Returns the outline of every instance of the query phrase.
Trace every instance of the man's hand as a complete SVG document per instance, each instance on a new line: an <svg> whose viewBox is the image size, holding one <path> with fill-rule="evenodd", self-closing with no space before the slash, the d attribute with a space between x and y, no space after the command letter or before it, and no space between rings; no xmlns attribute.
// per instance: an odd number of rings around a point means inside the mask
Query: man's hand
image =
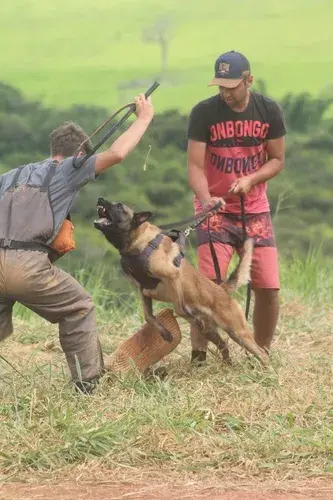
<svg viewBox="0 0 333 500"><path fill-rule="evenodd" d="M135 97L134 102L136 106L135 113L137 117L138 118L143 120L149 122L152 120L154 114L154 110L152 104L151 99L149 96L146 100L145 95L141 93L139 96Z"/></svg>
<svg viewBox="0 0 333 500"><path fill-rule="evenodd" d="M226 204L223 198L217 197L211 197L206 200L202 202L202 205L203 209L208 209L206 208L212 207L219 202L223 203L222 204L220 208L217 210L224 210L226 205Z"/></svg>
<svg viewBox="0 0 333 500"><path fill-rule="evenodd" d="M229 190L229 193L232 194L240 195L244 195L248 194L248 193L253 186L253 184L250 176L246 177L240 178L233 182Z"/></svg>

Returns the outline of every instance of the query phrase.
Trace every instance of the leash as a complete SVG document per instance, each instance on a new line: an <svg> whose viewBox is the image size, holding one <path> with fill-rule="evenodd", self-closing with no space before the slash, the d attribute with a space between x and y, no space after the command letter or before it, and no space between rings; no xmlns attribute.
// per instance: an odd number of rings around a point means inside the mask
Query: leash
<svg viewBox="0 0 333 500"><path fill-rule="evenodd" d="M243 244L247 238L246 222L245 205L244 195L240 195L241 214L241 218L243 234ZM251 283L249 282L248 281L247 288L246 304L245 311L245 315L247 321L248 319L250 309L251 295Z"/></svg>
<svg viewBox="0 0 333 500"><path fill-rule="evenodd" d="M210 219L208 219L208 224L209 244L210 250L213 262L216 278L218 286L219 285L221 285L223 281L222 279L221 272L216 252L213 242L212 236L210 228Z"/></svg>
<svg viewBox="0 0 333 500"><path fill-rule="evenodd" d="M216 251L213 244L213 240L210 228L210 221L208 218L208 227L209 241L209 245L214 267L217 283L219 285L221 285L223 281L221 275L221 273ZM241 217L242 226L243 234L243 244L247 238L246 222L245 205L244 195L240 195ZM250 309L251 295L251 286L250 281L247 285L247 294L246 298L245 315L247 321L248 319Z"/></svg>
<svg viewBox="0 0 333 500"><path fill-rule="evenodd" d="M205 209L199 214L177 222L159 226L163 230L169 229L173 230L175 227L179 227L193 221L193 223L186 228L183 232L184 236L188 237L191 231L195 230L202 222L208 218L209 244L214 266L216 276L218 285L221 285L223 281L221 275L220 267L218 261L216 251L213 244L212 237L210 229L210 217L212 216L212 212L216 211L222 206L222 202L220 201L214 205Z"/></svg>
<svg viewBox="0 0 333 500"><path fill-rule="evenodd" d="M194 222L190 225L183 231L187 238L191 232L205 220L211 216L213 212L217 210L222 206L221 200L214 205L205 209L200 213L195 216L192 216L188 218L178 221L164 225L159 225L159 228L163 230L170 229L174 229L177 227L181 227L190 222Z"/></svg>
<svg viewBox="0 0 333 500"><path fill-rule="evenodd" d="M133 102L127 104L119 109L114 113L106 120L86 139L80 144L77 150L73 156L73 164L74 168L80 168L88 158L92 156L109 138L135 111L136 106ZM126 109L129 109L120 120L110 128L97 144L93 147L91 151L83 156L78 157L79 153L82 151L82 147L96 135L100 131L113 119ZM160 85L156 80L144 94L147 99Z"/></svg>
<svg viewBox="0 0 333 500"><path fill-rule="evenodd" d="M216 204L209 210L207 210L201 213L195 223L188 227L184 232L186 237L187 235L206 219L208 218L208 223L209 245L214 267L216 278L217 284L221 285L223 281L222 279L221 272L216 252L214 245L211 231L210 226L210 212L217 209L221 207L221 201ZM241 195L240 198L241 214L241 218L243 234L243 244L247 238L246 221L245 204L244 195ZM247 291L245 311L245 316L247 321L249 316L251 297L251 286L250 281L247 285Z"/></svg>

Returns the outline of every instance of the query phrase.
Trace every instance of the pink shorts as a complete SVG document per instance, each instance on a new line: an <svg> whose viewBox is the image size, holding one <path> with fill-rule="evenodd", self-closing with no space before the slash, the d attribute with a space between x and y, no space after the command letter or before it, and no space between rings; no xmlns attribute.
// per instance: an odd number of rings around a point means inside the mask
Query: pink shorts
<svg viewBox="0 0 333 500"><path fill-rule="evenodd" d="M252 288L280 289L279 276L278 257L273 228L269 212L262 214L250 214L246 216L246 224L247 236L254 239L254 248L251 272L251 280ZM243 243L243 233L241 219L239 216L228 214L217 214L209 219L209 229L211 233L214 246L218 259L222 277L224 280L227 275L229 264L234 252L240 253ZM205 276L210 279L216 279L216 275L208 241L209 241L208 222L206 221L197 229L198 245L198 261L199 271Z"/></svg>

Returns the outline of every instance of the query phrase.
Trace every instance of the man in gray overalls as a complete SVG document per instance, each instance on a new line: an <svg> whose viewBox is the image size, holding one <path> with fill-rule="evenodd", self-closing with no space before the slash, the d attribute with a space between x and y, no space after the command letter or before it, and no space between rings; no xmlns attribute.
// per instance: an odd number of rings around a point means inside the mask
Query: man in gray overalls
<svg viewBox="0 0 333 500"><path fill-rule="evenodd" d="M73 380L77 387L84 392L90 392L103 372L103 361L98 339L94 305L90 296L74 278L54 265L50 260L51 250L50 245L57 235L72 206L78 190L102 172L123 160L136 146L149 126L154 113L151 101L142 94L135 99L137 119L112 145L106 152L89 157L79 169L73 166L73 156L79 146L88 137L81 128L73 123L67 123L54 130L51 135L51 157L38 163L25 165L0 176L0 342L13 332L12 311L15 302L19 302L50 322L59 324L59 337ZM86 141L84 153L88 153L92 143Z"/></svg>

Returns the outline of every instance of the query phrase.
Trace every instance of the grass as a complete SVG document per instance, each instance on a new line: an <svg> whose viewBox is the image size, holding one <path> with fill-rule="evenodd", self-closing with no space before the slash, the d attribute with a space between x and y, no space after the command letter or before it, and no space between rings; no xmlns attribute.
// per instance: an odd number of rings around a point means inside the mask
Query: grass
<svg viewBox="0 0 333 500"><path fill-rule="evenodd" d="M168 20L170 28L168 34L170 38L167 73L154 99L157 112L173 107L188 112L195 102L208 96L214 91L206 87L211 78L215 59L224 50L236 49L245 52L252 62L254 75L267 81L269 92L277 98L290 91L299 92L306 90L315 95L324 87L332 83L333 73L331 50L333 35L331 28L333 5L330 0L279 0L236 0L232 2L225 0L208 0L204 2L197 0L169 1L167 6L156 0L135 1L131 0L81 0L79 7L77 0L58 0L52 3L39 0L13 0L0 3L0 40L7 49L0 54L1 79L23 90L28 97L41 99L46 104L61 107L76 103L98 104L113 107L132 99L136 92L145 90L160 71L160 49L157 44L143 42L143 32L160 20ZM135 88L119 90L118 85L127 83L140 80Z"/></svg>
<svg viewBox="0 0 333 500"><path fill-rule="evenodd" d="M290 481L310 477L330 476L333 471L333 393L332 382L333 362L331 301L333 292L330 266L322 261L319 254L312 253L306 261L282 262L281 271L282 283L281 316L270 367L265 371L231 342L230 346L234 363L232 368L224 366L216 353L212 350L206 368L195 369L190 366L188 326L181 321L183 340L179 347L165 360L169 375L163 380L156 378L144 379L131 374L120 378L110 373L103 381L93 398L75 395L69 382L64 357L59 347L56 328L33 315L27 316L20 307L16 309L15 332L2 346L0 362L0 388L2 396L0 406L0 467L3 481L57 477L62 479L72 473L91 478L94 473L108 477L111 470L119 469L132 474L151 470L173 477L209 478L210 482L227 477L236 481L252 477L262 480ZM80 278L94 296L97 307L101 340L104 353L109 354L142 323L141 307L134 295L117 302L111 292L103 288L101 273L92 277L83 273ZM243 302L244 292L238 297Z"/></svg>

